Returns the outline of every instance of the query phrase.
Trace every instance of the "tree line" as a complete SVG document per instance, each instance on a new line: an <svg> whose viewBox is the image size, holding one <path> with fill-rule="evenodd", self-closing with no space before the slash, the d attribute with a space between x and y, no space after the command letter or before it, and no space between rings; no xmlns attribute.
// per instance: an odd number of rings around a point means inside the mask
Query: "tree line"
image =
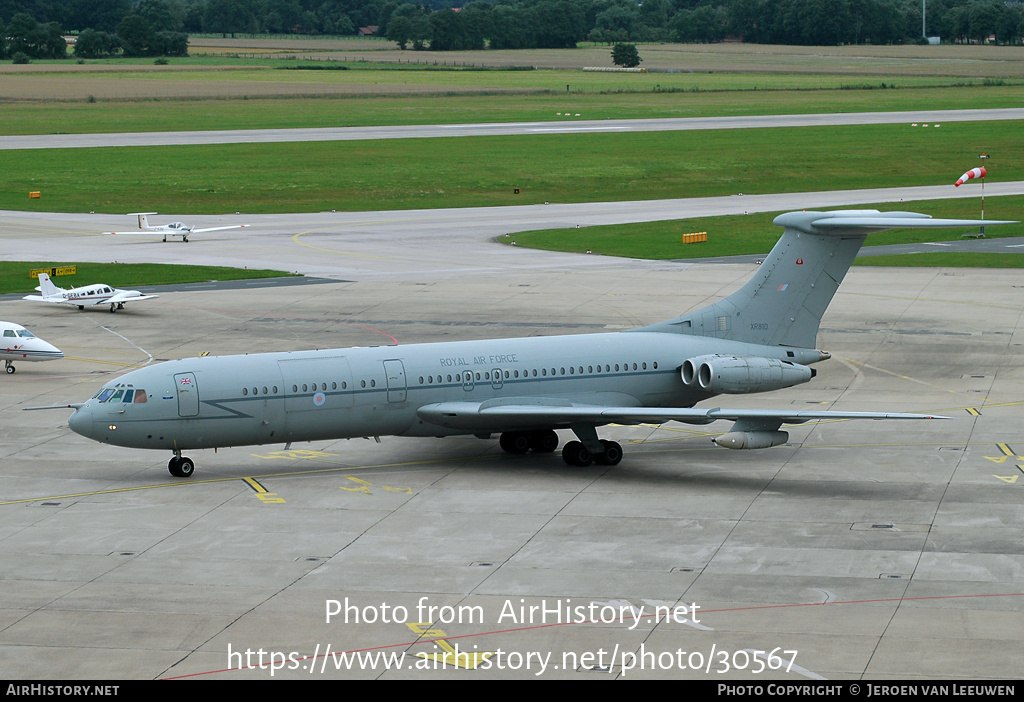
<svg viewBox="0 0 1024 702"><path fill-rule="evenodd" d="M404 49L459 50L575 47L579 42L717 42L731 37L754 43L815 45L912 43L922 41L922 0L643 0L474 0L453 9L454 0L427 0L416 3L399 0L0 0L0 28L6 41L0 51L43 57L60 54L54 35L78 32L86 51L98 55L170 55L186 50L188 33L352 35L371 27ZM927 0L927 34L951 42L1021 43L1024 32L1024 3L1019 0Z"/></svg>

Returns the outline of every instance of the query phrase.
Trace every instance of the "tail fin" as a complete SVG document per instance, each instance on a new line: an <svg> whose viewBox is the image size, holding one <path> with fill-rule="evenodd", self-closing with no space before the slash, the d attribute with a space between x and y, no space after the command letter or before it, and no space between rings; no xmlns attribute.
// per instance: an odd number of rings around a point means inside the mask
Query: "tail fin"
<svg viewBox="0 0 1024 702"><path fill-rule="evenodd" d="M974 220L931 219L928 215L909 212L882 213L876 210L846 210L829 212L791 212L775 217L774 223L785 228L784 233L751 280L736 292L717 302L669 321L646 327L641 331L667 331L720 338L762 345L813 348L822 317L868 234L893 228L977 226L982 222Z"/></svg>
<svg viewBox="0 0 1024 702"><path fill-rule="evenodd" d="M157 214L157 212L137 212L133 213L127 213L131 216L137 216L138 220L138 225L140 230L151 230L152 228L148 223L147 216L153 214Z"/></svg>
<svg viewBox="0 0 1024 702"><path fill-rule="evenodd" d="M43 297L60 297L61 289L56 287L52 282L48 274L39 272L38 277L40 284L39 289Z"/></svg>

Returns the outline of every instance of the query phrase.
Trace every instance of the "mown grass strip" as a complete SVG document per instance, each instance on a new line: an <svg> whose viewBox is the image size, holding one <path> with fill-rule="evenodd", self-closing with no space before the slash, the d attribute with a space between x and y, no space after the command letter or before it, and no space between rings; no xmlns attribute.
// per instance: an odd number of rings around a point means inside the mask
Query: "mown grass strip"
<svg viewBox="0 0 1024 702"><path fill-rule="evenodd" d="M37 280L29 277L29 272L34 269L70 266L76 266L77 274L52 278L56 286L64 288L70 288L101 283L120 288L150 285L167 285L213 281L236 280L282 277L296 275L281 271L261 269L241 269L228 267L132 263L115 263L15 261L0 261L0 293L31 293L38 284Z"/></svg>
<svg viewBox="0 0 1024 702"><path fill-rule="evenodd" d="M1020 121L948 123L940 128L894 125L725 130L690 132L606 133L264 144L13 151L4 152L5 167L0 173L0 209L73 212L93 211L117 213L144 210L206 214L240 211L251 213L309 212L333 209L351 211L535 204L543 202L594 202L767 193L950 184L985 151L992 155L989 178L1024 180L1024 158L1020 158ZM30 190L43 193L40 199L28 199Z"/></svg>
<svg viewBox="0 0 1024 702"><path fill-rule="evenodd" d="M1020 107L1021 85L965 85L949 79L942 86L905 89L874 89L881 84L857 76L848 88L779 89L759 75L760 82L733 88L704 89L698 85L671 92L660 83L591 93L565 92L565 82L545 94L523 88L508 94L484 87L475 95L444 94L408 96L380 96L361 89L333 97L266 98L266 90L254 90L255 97L229 100L189 99L187 86L181 89L156 83L139 90L138 100L97 100L88 76L32 76L31 80L50 100L38 102L4 102L0 107L5 134L92 133L363 126L384 125L519 122L570 119L626 119L886 111ZM44 88L48 80L55 82L51 89ZM266 72L290 75L295 71ZM229 71L224 79L237 78Z"/></svg>
<svg viewBox="0 0 1024 702"><path fill-rule="evenodd" d="M1024 268L1024 254L1017 253L943 252L858 257L853 265L866 266L895 267L934 267L957 268Z"/></svg>
<svg viewBox="0 0 1024 702"><path fill-rule="evenodd" d="M687 219L632 224L522 232L502 241L509 244L514 238L516 245L548 250L600 254L624 257L664 260L767 254L778 239L782 230L771 223L777 212ZM922 212L938 218L960 218L979 219L981 202L971 199L958 199L860 205L848 209L900 210ZM867 245L916 243L960 240L965 232L978 230L976 229L914 229L892 230L868 237ZM1024 196L986 198L986 218L1017 220L1024 209ZM989 237L1024 236L1024 223L988 228L985 234ZM708 231L707 243L682 244L682 234ZM863 265L886 265L872 262L875 257L860 257L857 262ZM915 254L898 258L920 258L925 254ZM971 254L980 261L983 254Z"/></svg>

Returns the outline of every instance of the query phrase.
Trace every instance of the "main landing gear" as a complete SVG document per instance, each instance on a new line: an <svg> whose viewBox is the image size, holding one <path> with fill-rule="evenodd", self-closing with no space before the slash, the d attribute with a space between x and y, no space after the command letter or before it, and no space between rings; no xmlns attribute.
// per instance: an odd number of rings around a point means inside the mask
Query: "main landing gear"
<svg viewBox="0 0 1024 702"><path fill-rule="evenodd" d="M113 313L124 308L123 302L116 303L110 303L110 312Z"/></svg>
<svg viewBox="0 0 1024 702"><path fill-rule="evenodd" d="M579 441L568 441L563 448L562 457L566 464L583 467L588 466L595 462L599 464L612 466L616 465L622 460L623 454L621 446L616 442L608 440L600 440L599 443L604 451L600 453L592 453L585 444Z"/></svg>
<svg viewBox="0 0 1024 702"><path fill-rule="evenodd" d="M602 465L615 466L622 460L623 454L622 448L617 442L598 439L596 431L593 427L573 427L574 432L581 440L567 442L561 451L565 464L582 467L588 466L595 462ZM512 454L524 454L531 450L538 453L549 453L555 451L558 445L558 436L552 429L543 431L515 431L502 433L499 440L500 447L506 452Z"/></svg>
<svg viewBox="0 0 1024 702"><path fill-rule="evenodd" d="M181 456L181 451L175 451L175 454L168 463L168 469L170 474L175 477L190 477L193 473L195 469L195 465L191 458Z"/></svg>
<svg viewBox="0 0 1024 702"><path fill-rule="evenodd" d="M520 431L502 433L499 440L499 445L505 452L513 454L524 454L531 450L538 453L549 453L555 451L559 442L557 434L552 429L543 431Z"/></svg>

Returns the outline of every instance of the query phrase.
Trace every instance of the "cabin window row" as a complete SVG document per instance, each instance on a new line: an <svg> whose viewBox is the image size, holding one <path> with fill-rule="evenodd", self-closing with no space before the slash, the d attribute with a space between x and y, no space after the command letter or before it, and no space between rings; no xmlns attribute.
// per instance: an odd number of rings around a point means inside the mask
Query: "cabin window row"
<svg viewBox="0 0 1024 702"><path fill-rule="evenodd" d="M300 392L312 392L334 390L348 390L348 385L346 381L339 382L316 382L312 383L292 384L291 391L294 395ZM279 389L276 385L271 387L265 386L261 388L255 386L251 388L245 387L242 388L242 395L245 396L251 395L255 396L259 395L278 394ZM366 387L366 380L362 381L363 387ZM371 380L371 386L375 386L375 381Z"/></svg>
<svg viewBox="0 0 1024 702"><path fill-rule="evenodd" d="M507 380L525 378L588 375L616 372L645 370L658 368L658 364L655 360L650 365L646 362L635 362L631 363L560 367L520 370L506 370L495 372L495 380L502 379ZM419 376L419 385L449 382L492 381L492 371L467 371L455 374Z"/></svg>

